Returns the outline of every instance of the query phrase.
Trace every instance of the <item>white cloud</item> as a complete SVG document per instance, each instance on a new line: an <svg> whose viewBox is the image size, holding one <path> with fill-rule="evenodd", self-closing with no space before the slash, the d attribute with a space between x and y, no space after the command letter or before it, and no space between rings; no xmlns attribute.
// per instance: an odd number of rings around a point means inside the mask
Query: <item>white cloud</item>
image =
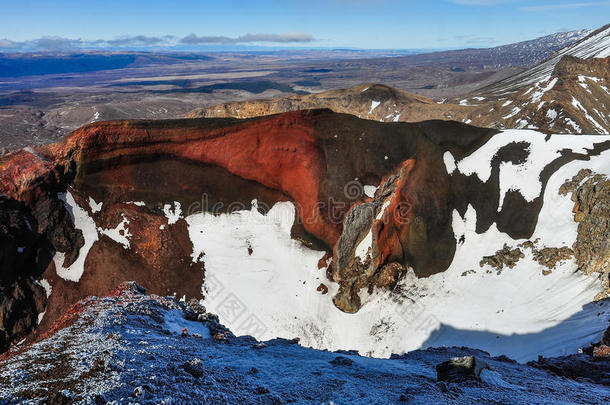
<svg viewBox="0 0 610 405"><path fill-rule="evenodd" d="M12 49L17 48L21 46L21 44L17 42L9 40L5 38L6 39L0 39L0 49Z"/></svg>
<svg viewBox="0 0 610 405"><path fill-rule="evenodd" d="M280 43L284 43L311 42L315 41L314 37L309 33L293 32L280 34L261 33L244 35L234 38L223 36L198 36L194 34L191 34L181 39L180 43L187 44L238 44L259 42Z"/></svg>
<svg viewBox="0 0 610 405"><path fill-rule="evenodd" d="M558 9L572 9L589 7L606 6L610 6L610 1L601 1L597 2L588 2L566 3L560 3L543 5L533 6L520 7L520 10L529 11L542 11Z"/></svg>
<svg viewBox="0 0 610 405"><path fill-rule="evenodd" d="M10 40L5 38L0 40L0 50L12 51L17 50L39 50L52 51L78 49L105 49L137 47L170 47L179 44L193 45L214 44L240 44L263 43L305 43L317 41L311 34L300 32L290 32L281 34L265 33L247 34L236 37L218 36L198 36L194 34L181 38L172 35L156 36L137 35L121 36L114 39L100 39L94 40L74 39L56 36L45 36L20 42Z"/></svg>

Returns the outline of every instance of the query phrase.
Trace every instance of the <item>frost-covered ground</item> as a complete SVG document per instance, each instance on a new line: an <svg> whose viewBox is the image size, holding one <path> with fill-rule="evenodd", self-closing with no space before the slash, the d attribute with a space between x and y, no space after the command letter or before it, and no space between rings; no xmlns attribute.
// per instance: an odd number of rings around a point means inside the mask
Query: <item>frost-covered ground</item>
<svg viewBox="0 0 610 405"><path fill-rule="evenodd" d="M278 404L287 403L342 404L397 403L403 401L417 403L609 403L610 389L584 380L578 381L555 376L549 372L501 358L491 358L485 352L463 348L448 348L420 350L390 359L366 358L353 353L336 353L305 348L292 341L279 339L261 344L251 337L234 337L222 329L213 317L199 312L203 321L188 321L183 316L186 305L173 298L141 295L134 286L106 298L89 298L70 310L72 321L62 320L64 328L47 338L0 360L0 404L48 403L52 400L82 403L209 403ZM493 369L484 373L481 379L455 383L437 382L435 366L453 356L474 355L486 361Z"/></svg>

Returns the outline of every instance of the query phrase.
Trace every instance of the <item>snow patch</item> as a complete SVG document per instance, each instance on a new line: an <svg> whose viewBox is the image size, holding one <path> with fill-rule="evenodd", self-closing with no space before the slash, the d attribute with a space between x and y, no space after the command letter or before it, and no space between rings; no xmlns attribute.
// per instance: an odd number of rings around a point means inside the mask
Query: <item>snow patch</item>
<svg viewBox="0 0 610 405"><path fill-rule="evenodd" d="M518 107L514 107L510 114L502 118L505 119L505 120L513 117L518 114L521 110L522 109Z"/></svg>
<svg viewBox="0 0 610 405"><path fill-rule="evenodd" d="M520 119L517 123L516 129L522 129L527 127L529 123L528 121L524 119Z"/></svg>
<svg viewBox="0 0 610 405"><path fill-rule="evenodd" d="M587 120L592 123L598 132L598 133L602 134L607 132L605 128L598 123L588 112L582 105L575 97L572 97L572 105L583 112L584 113Z"/></svg>
<svg viewBox="0 0 610 405"><path fill-rule="evenodd" d="M182 335L184 329L186 329L186 333L190 335L195 334L199 334L203 338L210 338L212 337L209 329L205 325L200 322L186 320L182 310L175 309L167 311L164 315L164 326L170 333Z"/></svg>
<svg viewBox="0 0 610 405"><path fill-rule="evenodd" d="M181 206L179 202L174 202L174 209L172 209L172 205L170 204L165 204L163 208L165 215L168 220L168 224L170 225L176 223L181 217L182 212L181 210Z"/></svg>
<svg viewBox="0 0 610 405"><path fill-rule="evenodd" d="M380 102L378 101L373 101L372 100L370 109L368 113L370 115L380 104Z"/></svg>
<svg viewBox="0 0 610 405"><path fill-rule="evenodd" d="M448 174L452 174L456 169L457 168L455 159L451 153L450 151L446 151L443 156L443 160Z"/></svg>
<svg viewBox="0 0 610 405"><path fill-rule="evenodd" d="M145 203L142 201L130 201L125 203L128 204L135 205L140 207L145 206Z"/></svg>
<svg viewBox="0 0 610 405"><path fill-rule="evenodd" d="M356 248L355 252L355 256L360 258L363 263L367 256L369 251L372 247L373 240L372 237L372 230L369 230L369 231L358 245Z"/></svg>
<svg viewBox="0 0 610 405"><path fill-rule="evenodd" d="M45 291L47 299L48 298L49 298L52 292L52 287L48 281L49 280L43 279L42 279L38 282L41 284Z"/></svg>
<svg viewBox="0 0 610 405"><path fill-rule="evenodd" d="M89 197L89 205L91 209L92 213L96 213L102 210L103 201L98 203L91 197Z"/></svg>
<svg viewBox="0 0 610 405"><path fill-rule="evenodd" d="M559 157L562 149L569 149L576 153L587 153L587 149L593 148L595 144L606 141L609 137L602 137L594 135L581 136L565 135L557 135L552 137L547 141L541 132L529 130L506 130L494 136L484 145L472 154L457 163L457 167L460 172L466 175L476 174L482 182L487 182L491 174L492 160L500 148L513 142L525 142L529 144L529 155L524 163L519 165L503 162L500 166L500 191L501 205L504 193L509 190L518 190L527 201L531 201L540 195L542 185L539 179L539 174L550 162Z"/></svg>
<svg viewBox="0 0 610 405"><path fill-rule="evenodd" d="M364 185L363 190L364 188L364 194L369 197L372 198L374 197L376 190L377 192L378 187L370 185Z"/></svg>
<svg viewBox="0 0 610 405"><path fill-rule="evenodd" d="M99 120L100 118L100 113L97 111L95 111L93 117L91 121L91 123L93 123Z"/></svg>
<svg viewBox="0 0 610 405"><path fill-rule="evenodd" d="M78 282L84 271L84 263L89 251L93 245L98 239L98 234L96 225L93 219L88 215L87 211L79 206L74 199L73 195L69 191L65 193L58 193L58 198L62 200L71 216L74 223L75 228L81 230L84 240L84 244L80 249L78 257L68 268L64 268L63 265L65 258L65 254L61 252L56 252L53 258L56 270L58 276L66 280L71 281Z"/></svg>
<svg viewBox="0 0 610 405"><path fill-rule="evenodd" d="M582 129L581 128L576 122L571 119L566 117L564 120L566 124L566 125L570 125L574 130L577 133L582 133Z"/></svg>
<svg viewBox="0 0 610 405"><path fill-rule="evenodd" d="M115 228L107 229L99 229L100 233L105 235L112 239L116 242L122 245L127 250L130 246L130 239L131 235L127 226L129 224L129 220L122 213L122 220Z"/></svg>

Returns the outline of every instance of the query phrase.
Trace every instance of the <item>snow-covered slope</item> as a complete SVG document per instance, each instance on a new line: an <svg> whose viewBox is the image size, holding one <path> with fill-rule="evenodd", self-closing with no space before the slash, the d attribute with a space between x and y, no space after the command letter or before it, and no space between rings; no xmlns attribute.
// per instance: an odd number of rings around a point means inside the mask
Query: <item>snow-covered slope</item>
<svg viewBox="0 0 610 405"><path fill-rule="evenodd" d="M565 48L557 52L551 57L538 65L530 69L492 85L488 90L498 93L544 81L550 76L558 62L565 56L571 56L583 59L610 57L610 24L595 31L576 43Z"/></svg>
<svg viewBox="0 0 610 405"><path fill-rule="evenodd" d="M483 257L492 255L507 245L515 249L526 240L514 240L493 225L484 233L476 233L477 212L471 205L464 216L455 211L453 215L453 233L459 242L453 262L447 271L427 278L417 278L411 273L392 291L374 291L371 295L361 292L364 305L357 314L345 314L333 305L332 298L338 288L317 265L325 253L310 249L289 237L295 214L292 202L277 203L266 216L255 208L217 216L205 213L192 215L186 218L194 247L193 260L205 260L206 275L204 283L205 305L237 334L249 334L261 339L299 337L304 345L320 349L355 349L364 354L383 357L424 347L448 345L474 345L495 355L504 354L521 361L533 360L539 355L554 356L572 353L601 337L610 319L610 301L593 303L594 297L604 290L598 278L578 272L574 259L562 260L552 271L546 270L534 258L534 250L522 249L524 256L514 267L500 270L478 265ZM576 238L577 224L572 217L573 201L557 192L562 184L584 168L610 176L610 150L588 160L569 163L553 174L544 188L541 179L542 170L567 150L577 153L584 153L610 137L590 136L555 136L548 140L539 132L512 130L497 135L473 154L447 167L448 171L477 176L483 183L489 180L493 160L501 148L520 142L528 142L529 157L519 164L506 162L500 166L500 211L505 194L519 192L528 202L543 197L543 205L534 234L535 249L571 247ZM454 160L447 155L445 162Z"/></svg>

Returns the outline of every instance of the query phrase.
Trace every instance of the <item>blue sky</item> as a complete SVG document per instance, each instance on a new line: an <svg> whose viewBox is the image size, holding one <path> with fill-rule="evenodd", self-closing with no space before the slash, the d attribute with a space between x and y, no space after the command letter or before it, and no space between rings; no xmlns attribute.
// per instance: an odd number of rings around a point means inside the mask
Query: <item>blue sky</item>
<svg viewBox="0 0 610 405"><path fill-rule="evenodd" d="M0 49L27 47L56 48L75 46L163 46L184 43L190 46L213 44L225 46L236 45L252 45L308 47L348 47L372 49L414 49L478 47L499 45L533 38L560 31L599 27L610 22L610 1L550 0L523 1L519 0L241 0L200 1L190 0L98 0L14 1L2 0L0 19Z"/></svg>

